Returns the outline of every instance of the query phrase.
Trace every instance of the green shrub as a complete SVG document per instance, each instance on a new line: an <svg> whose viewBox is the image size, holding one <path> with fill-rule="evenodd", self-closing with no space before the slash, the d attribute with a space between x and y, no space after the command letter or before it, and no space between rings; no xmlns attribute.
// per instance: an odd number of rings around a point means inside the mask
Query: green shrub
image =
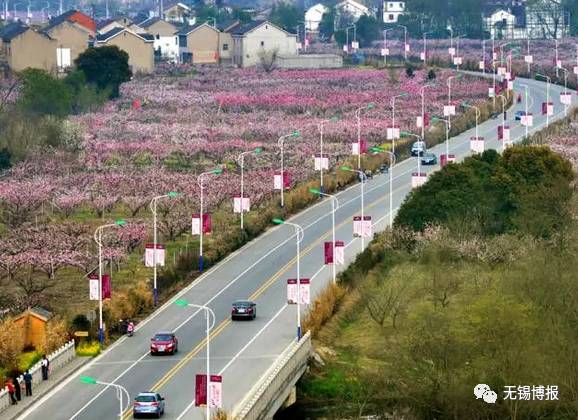
<svg viewBox="0 0 578 420"><path fill-rule="evenodd" d="M100 343L96 341L91 342L83 342L78 345L76 349L76 355L80 357L94 357L100 354L101 348Z"/></svg>
<svg viewBox="0 0 578 420"><path fill-rule="evenodd" d="M42 357L43 353L38 351L31 351L23 353L19 356L18 363L18 369L20 372L24 372L29 369L37 363Z"/></svg>

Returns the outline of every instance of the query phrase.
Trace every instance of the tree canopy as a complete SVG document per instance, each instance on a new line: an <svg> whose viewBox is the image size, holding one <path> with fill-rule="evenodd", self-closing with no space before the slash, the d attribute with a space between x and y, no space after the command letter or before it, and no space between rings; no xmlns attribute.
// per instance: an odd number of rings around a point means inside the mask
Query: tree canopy
<svg viewBox="0 0 578 420"><path fill-rule="evenodd" d="M84 73L87 82L95 84L99 90L109 90L111 97L118 97L120 85L124 82L128 81L133 76L128 63L129 57L127 53L116 46L106 46L97 48L89 48L78 56L75 62L77 69Z"/></svg>

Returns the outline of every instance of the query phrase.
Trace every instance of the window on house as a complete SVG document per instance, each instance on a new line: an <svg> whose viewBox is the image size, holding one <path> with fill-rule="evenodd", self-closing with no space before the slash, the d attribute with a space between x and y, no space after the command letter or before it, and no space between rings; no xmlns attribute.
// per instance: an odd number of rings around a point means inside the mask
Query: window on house
<svg viewBox="0 0 578 420"><path fill-rule="evenodd" d="M229 45L227 44L223 44L222 50L224 51L228 51L229 49Z"/></svg>
<svg viewBox="0 0 578 420"><path fill-rule="evenodd" d="M57 57L57 66L60 68L66 68L71 66L71 59L70 48L58 48L56 49Z"/></svg>
<svg viewBox="0 0 578 420"><path fill-rule="evenodd" d="M157 41L158 40L160 39L160 35L158 33L156 36Z"/></svg>
<svg viewBox="0 0 578 420"><path fill-rule="evenodd" d="M390 8L394 7L393 6L393 3L389 3L388 6Z"/></svg>
<svg viewBox="0 0 578 420"><path fill-rule="evenodd" d="M388 20L391 21L395 20L394 19L394 15L393 14L389 14Z"/></svg>
<svg viewBox="0 0 578 420"><path fill-rule="evenodd" d="M264 47L265 45L264 41L261 41L260 43L261 47Z"/></svg>
<svg viewBox="0 0 578 420"><path fill-rule="evenodd" d="M403 9L404 5L403 3L399 3L399 8L402 9Z"/></svg>
<svg viewBox="0 0 578 420"><path fill-rule="evenodd" d="M183 48L186 48L187 46L187 36L185 35L179 35L179 46Z"/></svg>

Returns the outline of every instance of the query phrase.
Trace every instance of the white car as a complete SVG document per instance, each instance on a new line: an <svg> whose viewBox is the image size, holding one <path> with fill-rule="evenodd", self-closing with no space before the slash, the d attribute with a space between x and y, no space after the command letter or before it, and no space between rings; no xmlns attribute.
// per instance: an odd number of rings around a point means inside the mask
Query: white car
<svg viewBox="0 0 578 420"><path fill-rule="evenodd" d="M422 156L427 150L426 145L424 141L418 141L414 143L413 144L411 148L411 155L414 156Z"/></svg>

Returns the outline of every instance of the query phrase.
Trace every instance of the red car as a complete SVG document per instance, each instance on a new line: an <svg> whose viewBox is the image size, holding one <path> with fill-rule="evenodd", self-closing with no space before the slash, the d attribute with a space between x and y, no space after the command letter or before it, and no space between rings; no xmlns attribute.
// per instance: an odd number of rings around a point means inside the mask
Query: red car
<svg viewBox="0 0 578 420"><path fill-rule="evenodd" d="M155 334L155 335L151 340L150 354L154 355L162 353L167 354L167 353L172 354L178 352L178 340L175 334L171 332L160 332Z"/></svg>

